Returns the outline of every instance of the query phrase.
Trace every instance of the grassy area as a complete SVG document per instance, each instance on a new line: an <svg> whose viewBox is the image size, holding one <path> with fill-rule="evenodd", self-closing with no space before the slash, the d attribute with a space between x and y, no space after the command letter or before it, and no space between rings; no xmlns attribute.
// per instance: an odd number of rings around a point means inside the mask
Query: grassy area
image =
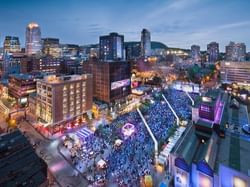
<svg viewBox="0 0 250 187"><path fill-rule="evenodd" d="M229 166L235 169L240 171L241 167L240 166L240 142L239 137L237 137L231 136L230 145L230 149L229 162Z"/></svg>

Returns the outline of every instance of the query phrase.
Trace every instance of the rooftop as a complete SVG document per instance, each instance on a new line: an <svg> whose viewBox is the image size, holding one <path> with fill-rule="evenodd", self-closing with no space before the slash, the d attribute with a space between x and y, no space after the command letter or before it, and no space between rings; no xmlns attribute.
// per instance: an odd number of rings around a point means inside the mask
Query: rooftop
<svg viewBox="0 0 250 187"><path fill-rule="evenodd" d="M60 76L52 75L44 77L44 79L38 81L43 82L49 84L60 84L62 83L75 81L79 80L83 80L87 79L88 76L90 76L90 74L84 74L80 75L74 75Z"/></svg>
<svg viewBox="0 0 250 187"><path fill-rule="evenodd" d="M229 167L248 175L248 170L250 170L249 154L250 150L250 142L241 138L237 135L232 133L226 135L225 138L220 140L219 150L217 156L216 165L216 169L220 168L219 167L219 163Z"/></svg>
<svg viewBox="0 0 250 187"><path fill-rule="evenodd" d="M12 74L8 76L10 77L21 80L33 80L35 78L34 75L28 74Z"/></svg>
<svg viewBox="0 0 250 187"><path fill-rule="evenodd" d="M176 154L184 159L187 163L187 164L191 164L194 156L195 154L195 152L199 145L199 141L198 138L195 133L195 129L196 128L192 127L191 128L187 130L182 138L181 137L177 143L177 146L174 147L171 152Z"/></svg>
<svg viewBox="0 0 250 187"><path fill-rule="evenodd" d="M33 22L28 24L28 28L30 28L30 29L39 27L39 25L37 23Z"/></svg>
<svg viewBox="0 0 250 187"><path fill-rule="evenodd" d="M38 186L44 183L47 179L47 166L45 162L41 158L37 156L34 150L28 141L21 133L19 130L18 130L11 133L0 136L0 186Z"/></svg>
<svg viewBox="0 0 250 187"><path fill-rule="evenodd" d="M12 77L16 79L23 80L29 80L38 79L42 78L47 75L47 73L39 72L35 73L31 73L23 74L12 74L8 76L11 77Z"/></svg>

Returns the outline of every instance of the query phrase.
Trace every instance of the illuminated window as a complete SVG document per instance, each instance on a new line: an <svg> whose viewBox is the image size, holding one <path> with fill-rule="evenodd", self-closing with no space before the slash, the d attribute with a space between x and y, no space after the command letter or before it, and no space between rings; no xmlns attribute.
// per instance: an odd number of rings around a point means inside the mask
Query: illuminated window
<svg viewBox="0 0 250 187"><path fill-rule="evenodd" d="M233 180L233 187L247 187L247 182L244 180L238 177L234 177Z"/></svg>
<svg viewBox="0 0 250 187"><path fill-rule="evenodd" d="M209 107L202 105L201 107L201 111L210 112L210 111Z"/></svg>
<svg viewBox="0 0 250 187"><path fill-rule="evenodd" d="M199 187L213 187L212 180L212 178L201 173L199 173Z"/></svg>

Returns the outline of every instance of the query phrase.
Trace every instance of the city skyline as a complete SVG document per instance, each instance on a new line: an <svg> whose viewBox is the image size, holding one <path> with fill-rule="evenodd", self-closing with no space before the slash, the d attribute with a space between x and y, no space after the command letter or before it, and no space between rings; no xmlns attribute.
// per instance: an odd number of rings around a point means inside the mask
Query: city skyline
<svg viewBox="0 0 250 187"><path fill-rule="evenodd" d="M238 2L230 0L228 1L213 2L206 0L202 1L194 0L179 0L175 1L171 0L165 1L160 0L148 1L138 0L132 3L128 3L124 0L115 1L111 0L107 2L98 1L90 2L82 2L77 0L69 1L61 1L57 0L51 1L42 1L27 0L19 2L16 0L7 1L3 0L0 9L0 42L2 45L5 35L16 36L20 37L21 46L24 47L25 43L25 29L28 23L33 22L37 22L41 28L42 37L51 37L60 38L61 43L75 43L81 45L93 43L98 43L99 36L111 32L117 32L125 36L125 41L139 41L141 28L147 28L151 33L152 41L160 41L170 47L190 48L191 44L197 44L201 46L201 50L205 50L208 43L215 41L220 44L220 51L225 51L225 46L231 41L246 43L248 52L250 49L250 41L245 40L250 37L249 31L250 26L250 21L247 19L250 15L248 9L250 2L244 1Z"/></svg>

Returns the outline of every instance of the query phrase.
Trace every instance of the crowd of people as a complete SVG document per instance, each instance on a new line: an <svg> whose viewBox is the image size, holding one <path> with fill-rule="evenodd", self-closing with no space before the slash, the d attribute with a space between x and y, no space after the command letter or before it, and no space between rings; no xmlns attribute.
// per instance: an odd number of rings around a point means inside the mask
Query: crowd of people
<svg viewBox="0 0 250 187"><path fill-rule="evenodd" d="M185 92L172 89L168 89L164 91L164 95L171 105L177 114L177 116L181 118L182 119L191 119L192 112L191 109L191 101L188 97ZM199 95L197 94L191 93L193 94L189 95L194 99Z"/></svg>
<svg viewBox="0 0 250 187"><path fill-rule="evenodd" d="M125 139L124 140L122 145L117 149L113 149L108 159L108 166L107 177L111 182L117 183L121 185L132 186L140 186L139 182L141 177L150 172L152 168L153 142L150 137L138 113L134 111L119 117L116 121L110 124L110 128L119 134L122 139L123 136L119 130L120 126L119 124L124 124L128 122L135 125L136 131L133 135Z"/></svg>
<svg viewBox="0 0 250 187"><path fill-rule="evenodd" d="M112 149L112 150L107 160L108 165L106 175L105 177L112 182L127 186L140 186L139 183L141 178L152 171L153 167L154 144L150 136L137 111L134 111L118 117L116 120L102 129L103 133L98 134L108 141L113 145L116 138L123 139L123 144L117 149ZM163 99L153 100L148 109L143 111L143 114L154 135L158 141L165 141L168 136L168 129L175 124L175 117ZM180 116L185 119L190 118L191 112L190 101L185 93L180 91L172 90L170 92L166 91L164 93L171 104ZM136 132L130 137L125 139L121 132L121 127L127 123L131 123L136 127Z"/></svg>
<svg viewBox="0 0 250 187"><path fill-rule="evenodd" d="M109 154L105 160L107 164L107 168L100 171L96 171L96 176L94 180L98 178L105 179L111 183L115 183L121 186L140 186L140 182L143 176L150 175L154 165L154 144L140 116L135 110L117 117L117 119L110 124L101 125L90 140L92 141L85 141L78 150L82 154L77 154L78 162L85 162L89 160L94 156L93 153L103 154L101 150L106 150L108 146L113 146L113 148L109 150ZM169 134L169 128L173 127L176 122L176 120L172 112L165 101L161 96L156 99L152 97L149 107L141 111L144 117L158 142L166 142ZM189 119L191 115L191 102L185 93L177 90L165 90L163 93L169 102L180 117L184 119ZM126 138L122 132L122 127L128 123L133 125L135 130L136 131ZM118 147L114 147L116 140L121 140L122 142Z"/></svg>
<svg viewBox="0 0 250 187"><path fill-rule="evenodd" d="M165 141L168 135L168 129L174 125L176 120L173 114L165 102L166 101L160 101L156 100L152 105L151 103L150 109L145 112L144 113L145 118L152 131L158 142Z"/></svg>

